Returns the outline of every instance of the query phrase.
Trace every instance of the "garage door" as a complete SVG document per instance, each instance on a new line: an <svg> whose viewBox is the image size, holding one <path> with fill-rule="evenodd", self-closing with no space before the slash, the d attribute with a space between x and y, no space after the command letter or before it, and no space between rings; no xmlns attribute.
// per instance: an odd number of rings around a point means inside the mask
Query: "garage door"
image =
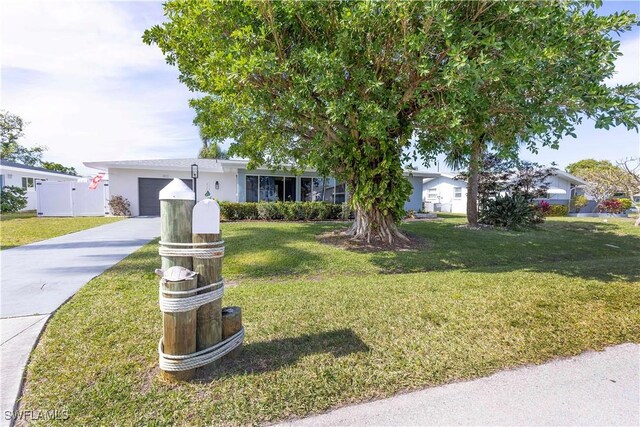
<svg viewBox="0 0 640 427"><path fill-rule="evenodd" d="M159 194L160 190L170 183L173 179L141 178L138 179L139 198L139 216L160 216L160 207ZM192 179L182 179L191 189L192 187Z"/></svg>

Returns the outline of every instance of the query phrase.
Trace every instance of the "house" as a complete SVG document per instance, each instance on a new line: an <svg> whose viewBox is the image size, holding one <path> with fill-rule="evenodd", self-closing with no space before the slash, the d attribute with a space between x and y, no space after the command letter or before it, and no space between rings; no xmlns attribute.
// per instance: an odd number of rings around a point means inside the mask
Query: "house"
<svg viewBox="0 0 640 427"><path fill-rule="evenodd" d="M436 173L431 177L425 177L423 183L423 194L424 210L432 212L435 211L457 213L465 213L467 200L467 182L463 180L456 180L457 173ZM546 200L553 204L564 204L569 206L571 197L579 194L583 194L582 186L586 184L584 180L558 169L553 169L553 175L547 179L549 186L547 198L537 200Z"/></svg>
<svg viewBox="0 0 640 427"><path fill-rule="evenodd" d="M0 188L7 186L23 187L26 191L27 201L27 206L22 210L35 210L37 205L36 187L37 181L78 181L79 177L49 170L43 168L25 165L1 159L0 160Z"/></svg>
<svg viewBox="0 0 640 427"><path fill-rule="evenodd" d="M132 216L156 216L160 214L159 191L174 178L179 178L196 191L198 201L208 196L221 201L246 202L271 201L325 201L339 204L347 200L349 190L344 183L337 182L334 178L320 176L313 170L307 170L299 174L294 174L288 171L275 171L264 168L248 170L248 160L182 159L159 159L155 160L139 160L84 162L85 166L109 173L110 196L122 196L129 200ZM413 186L413 192L405 205L406 209L418 210L422 207L423 178L432 174L414 171L407 171L406 175ZM192 179L192 171L196 173L196 166L191 165L197 165L197 179Z"/></svg>
<svg viewBox="0 0 640 427"><path fill-rule="evenodd" d="M423 200L424 204L423 209L428 212L443 212L466 213L467 185L466 181L456 180L455 178L457 174L453 173L436 173L431 177L425 178L423 182Z"/></svg>

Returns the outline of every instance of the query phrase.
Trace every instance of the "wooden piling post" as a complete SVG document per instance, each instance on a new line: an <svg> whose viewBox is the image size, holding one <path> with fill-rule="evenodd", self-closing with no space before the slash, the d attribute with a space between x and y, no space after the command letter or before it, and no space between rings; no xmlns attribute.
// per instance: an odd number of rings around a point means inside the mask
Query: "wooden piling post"
<svg viewBox="0 0 640 427"><path fill-rule="evenodd" d="M197 350L202 350L208 348L222 340L222 299L201 306L197 311ZM204 259L193 258L193 263L194 271L198 272L198 287L203 287L222 280L222 258ZM220 234L193 234L193 243L211 243L221 241ZM220 285L203 292L211 292L222 287L223 284Z"/></svg>
<svg viewBox="0 0 640 427"><path fill-rule="evenodd" d="M172 243L191 243L192 233L192 214L195 201L195 195L191 189L181 180L176 178L169 184L161 190L159 195L161 207L161 241ZM162 269L166 270L171 267L176 266L181 266L193 270L192 258L187 256L162 256Z"/></svg>
<svg viewBox="0 0 640 427"><path fill-rule="evenodd" d="M170 355L184 355L196 352L196 326L197 310L191 310L186 312L167 312L163 313L163 352ZM169 291L184 291L196 289L198 278L195 276L192 278L180 281L162 280L164 288ZM197 371L194 369L182 371L162 371L164 378L171 381L183 381L192 379ZM163 294L168 298L185 298L186 296L173 295Z"/></svg>
<svg viewBox="0 0 640 427"><path fill-rule="evenodd" d="M222 338L226 339L234 335L242 329L242 321L241 308L237 306L233 306L229 307L222 308ZM226 360L235 358L241 353L241 345L240 345L222 358L222 360Z"/></svg>
<svg viewBox="0 0 640 427"><path fill-rule="evenodd" d="M206 199L195 204L193 218L193 243L212 243L212 246L221 241L219 205L214 200ZM222 300L218 299L199 308L197 312L197 351L207 349L222 340ZM198 287L203 287L218 282L222 280L222 257L216 258L193 258L193 270L199 273ZM217 361L202 367L205 370L214 366L219 362ZM224 286L221 284L216 287L204 292L211 292Z"/></svg>
<svg viewBox="0 0 640 427"><path fill-rule="evenodd" d="M161 190L159 196L161 208L161 241L166 243L165 247L172 248L169 243L191 243L192 233L192 213L195 201L195 193L181 180L177 178ZM196 337L197 309L184 312L170 313L163 313L164 353L178 355L186 355L196 351ZM192 270L192 258L188 256L170 256L162 255L162 269L165 271L174 266L180 266ZM195 369L181 371L163 371L163 376L169 380L176 381L192 379L195 375ZM188 290L197 288L197 277L190 281L178 282L167 282L167 290Z"/></svg>

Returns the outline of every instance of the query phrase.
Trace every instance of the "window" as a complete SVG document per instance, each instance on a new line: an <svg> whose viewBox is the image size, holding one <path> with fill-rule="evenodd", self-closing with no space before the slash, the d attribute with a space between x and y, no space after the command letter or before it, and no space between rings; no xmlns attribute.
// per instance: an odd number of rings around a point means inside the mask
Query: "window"
<svg viewBox="0 0 640 427"><path fill-rule="evenodd" d="M300 179L301 187L301 200L304 201L312 201L313 199L312 178L303 177Z"/></svg>
<svg viewBox="0 0 640 427"><path fill-rule="evenodd" d="M347 184L343 183L342 184L338 184L335 188L334 202L337 203L342 203L346 202L346 185Z"/></svg>
<svg viewBox="0 0 640 427"><path fill-rule="evenodd" d="M295 201L297 192L296 177L269 176L247 175L245 178L245 202L274 201Z"/></svg>
<svg viewBox="0 0 640 427"><path fill-rule="evenodd" d="M259 192L260 201L284 201L284 177L264 176L260 176L260 194Z"/></svg>
<svg viewBox="0 0 640 427"><path fill-rule="evenodd" d="M22 188L27 189L34 188L35 183L35 179L30 177L22 177Z"/></svg>
<svg viewBox="0 0 640 427"><path fill-rule="evenodd" d="M246 202L259 202L258 183L258 176L246 176Z"/></svg>
<svg viewBox="0 0 640 427"><path fill-rule="evenodd" d="M428 190L428 194L427 198L431 200L436 199L437 199L437 194L438 196L437 189L435 188L431 188L429 189Z"/></svg>
<svg viewBox="0 0 640 427"><path fill-rule="evenodd" d="M297 187L296 182L296 178L294 177L286 177L285 179L284 194L284 200L287 201L296 201L296 191Z"/></svg>
<svg viewBox="0 0 640 427"><path fill-rule="evenodd" d="M324 201L334 203L343 203L346 199L346 189L344 183L336 185L336 180L332 178L322 178L300 177L300 193L298 197L298 178L289 176L247 175L245 189L245 202L272 201Z"/></svg>
<svg viewBox="0 0 640 427"><path fill-rule="evenodd" d="M461 199L462 197L462 187L454 187L454 199Z"/></svg>

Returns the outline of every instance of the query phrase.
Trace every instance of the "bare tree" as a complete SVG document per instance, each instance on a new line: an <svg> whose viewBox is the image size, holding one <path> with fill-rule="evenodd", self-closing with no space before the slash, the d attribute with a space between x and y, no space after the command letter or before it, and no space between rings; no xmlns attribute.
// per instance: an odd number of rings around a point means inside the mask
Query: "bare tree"
<svg viewBox="0 0 640 427"><path fill-rule="evenodd" d="M638 202L634 198L634 196L640 196L640 158L635 159L633 158L627 158L617 162L617 165L621 172L620 175L620 186L632 201L639 211L638 214L638 218L636 219L635 226L640 226L640 198Z"/></svg>
<svg viewBox="0 0 640 427"><path fill-rule="evenodd" d="M606 200L611 198L614 194L620 190L620 186L614 172L610 170L592 170L588 171L585 171L582 176L587 183L584 187L586 193L592 197L596 203L596 207Z"/></svg>

